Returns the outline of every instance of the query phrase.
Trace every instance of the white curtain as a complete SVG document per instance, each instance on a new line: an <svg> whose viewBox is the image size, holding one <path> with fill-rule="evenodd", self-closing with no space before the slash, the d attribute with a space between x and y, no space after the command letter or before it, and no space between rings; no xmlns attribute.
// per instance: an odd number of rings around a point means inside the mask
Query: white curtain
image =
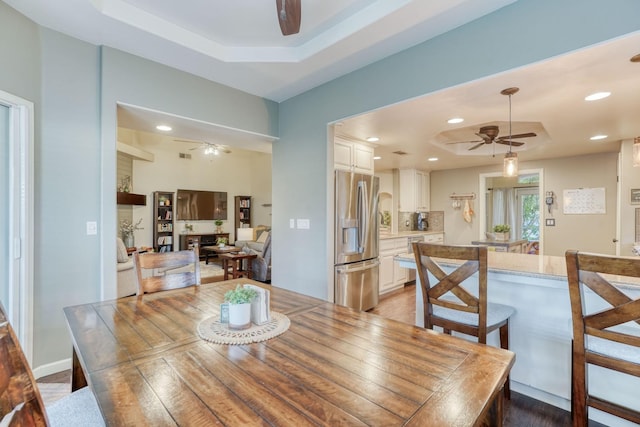
<svg viewBox="0 0 640 427"><path fill-rule="evenodd" d="M492 206L493 214L491 228L498 224L506 224L510 225L512 229L515 229L516 219L516 203L515 190L512 188L494 188L492 191L492 197L493 201Z"/></svg>

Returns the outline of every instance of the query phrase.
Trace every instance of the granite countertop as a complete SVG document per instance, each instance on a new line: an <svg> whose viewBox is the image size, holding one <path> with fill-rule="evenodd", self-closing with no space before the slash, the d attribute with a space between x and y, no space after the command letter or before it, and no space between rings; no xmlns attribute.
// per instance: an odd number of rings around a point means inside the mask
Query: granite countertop
<svg viewBox="0 0 640 427"><path fill-rule="evenodd" d="M399 238L414 236L422 235L441 234L445 233L442 231L425 231L415 230L413 231L404 231L396 233L380 233L379 236L380 240Z"/></svg>

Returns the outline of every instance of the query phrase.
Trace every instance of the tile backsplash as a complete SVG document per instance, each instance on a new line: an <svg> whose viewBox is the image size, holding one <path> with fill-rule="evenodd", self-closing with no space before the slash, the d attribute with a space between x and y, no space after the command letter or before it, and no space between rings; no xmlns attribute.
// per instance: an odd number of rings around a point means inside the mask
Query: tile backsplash
<svg viewBox="0 0 640 427"><path fill-rule="evenodd" d="M417 228L415 212L398 212L398 232L412 231L417 230ZM428 226L427 231L431 231L444 232L444 211L428 211Z"/></svg>

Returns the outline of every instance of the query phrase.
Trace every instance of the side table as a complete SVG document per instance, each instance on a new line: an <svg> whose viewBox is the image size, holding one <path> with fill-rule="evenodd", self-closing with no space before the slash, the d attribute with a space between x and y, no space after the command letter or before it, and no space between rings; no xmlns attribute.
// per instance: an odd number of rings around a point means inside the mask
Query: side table
<svg viewBox="0 0 640 427"><path fill-rule="evenodd" d="M245 260L249 260L257 258L257 254L247 254L240 252L238 253L222 253L217 256L223 261L224 276L224 280L226 280L244 277L251 279L252 275L251 272L251 268L243 269L241 264Z"/></svg>

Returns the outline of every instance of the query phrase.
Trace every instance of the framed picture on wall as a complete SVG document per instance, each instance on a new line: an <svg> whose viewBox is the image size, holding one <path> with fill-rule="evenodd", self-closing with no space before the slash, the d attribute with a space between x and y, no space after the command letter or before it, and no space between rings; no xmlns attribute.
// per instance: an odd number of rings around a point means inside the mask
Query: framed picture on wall
<svg viewBox="0 0 640 427"><path fill-rule="evenodd" d="M640 204L640 189L631 189L630 192L630 203L633 204Z"/></svg>

